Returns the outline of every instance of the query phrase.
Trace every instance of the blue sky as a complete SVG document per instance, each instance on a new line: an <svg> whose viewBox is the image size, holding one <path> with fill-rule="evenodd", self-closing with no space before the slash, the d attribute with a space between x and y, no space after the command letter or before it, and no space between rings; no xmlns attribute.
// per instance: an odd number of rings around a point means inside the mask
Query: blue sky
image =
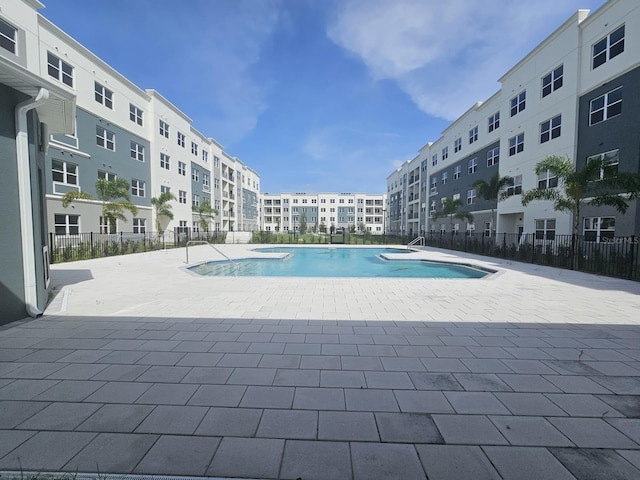
<svg viewBox="0 0 640 480"><path fill-rule="evenodd" d="M260 173L262 192L349 192L384 193L387 176L403 162L416 156L420 147L438 138L447 125L477 101L485 100L499 89L498 78L581 7L595 11L605 0L416 0L44 0L43 15L140 87L156 89L192 119L196 129L220 142L226 151Z"/></svg>

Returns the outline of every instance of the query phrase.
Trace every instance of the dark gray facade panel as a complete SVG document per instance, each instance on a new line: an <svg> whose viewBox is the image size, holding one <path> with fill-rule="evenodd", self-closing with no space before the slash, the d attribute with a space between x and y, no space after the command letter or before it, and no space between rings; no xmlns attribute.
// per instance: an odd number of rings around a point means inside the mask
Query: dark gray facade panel
<svg viewBox="0 0 640 480"><path fill-rule="evenodd" d="M640 66L579 97L578 137L577 154L576 164L578 169L584 166L588 157L618 149L619 153L619 171L624 172L640 173L640 94ZM593 208L585 209L581 217L600 216L616 216L615 236L640 235L640 214L638 207L638 201L634 201L626 215L622 215L605 207L599 209ZM590 101L609 92L622 86L622 106L620 114L606 120L589 126Z"/></svg>
<svg viewBox="0 0 640 480"><path fill-rule="evenodd" d="M157 161L151 157L150 142L116 125L77 107L76 114L78 150L91 157L87 158L52 146L49 150L46 160L46 190L48 194L53 194L52 163L52 158L73 163L78 165L78 179L81 190L96 196L95 185L99 171L103 171L116 174L118 178L123 178L129 181L135 179L145 182L145 197L132 196L132 202L139 206L150 206L151 193L151 162ZM98 145L96 141L96 129L97 125L115 134L115 151L108 150ZM131 158L131 140L144 147L144 162ZM70 144L74 142L67 137L65 144Z"/></svg>
<svg viewBox="0 0 640 480"><path fill-rule="evenodd" d="M257 221L258 217L258 197L256 193L252 191L242 188L243 204L243 219L248 220L252 220Z"/></svg>

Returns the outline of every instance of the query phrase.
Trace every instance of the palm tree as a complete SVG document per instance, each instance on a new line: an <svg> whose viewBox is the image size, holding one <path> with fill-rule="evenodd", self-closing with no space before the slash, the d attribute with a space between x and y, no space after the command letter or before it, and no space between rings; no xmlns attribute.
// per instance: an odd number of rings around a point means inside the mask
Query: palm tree
<svg viewBox="0 0 640 480"><path fill-rule="evenodd" d="M151 203L154 208L156 219L156 230L158 233L162 233L161 222L160 217L166 217L171 221L174 217L172 207L169 202L176 199L175 194L168 192L162 192L159 197L155 197L151 198Z"/></svg>
<svg viewBox="0 0 640 480"><path fill-rule="evenodd" d="M202 229L206 232L208 232L209 223L213 220L214 216L218 214L218 210L214 209L211 205L209 199L204 199L197 208L195 206L195 210L199 218L199 224Z"/></svg>
<svg viewBox="0 0 640 480"><path fill-rule="evenodd" d="M580 229L580 213L583 205L602 206L613 206L620 214L625 214L628 208L627 201L638 198L640 191L640 175L636 173L618 172L607 173L608 164L604 158L592 158L588 160L584 168L577 171L571 159L558 156L549 156L536 164L535 173L539 175L548 171L549 175L557 178L559 188L537 188L524 192L522 196L523 207L535 200L543 200L552 201L554 210L568 212L573 216L573 235L572 243L574 268L577 268L578 253L574 245Z"/></svg>
<svg viewBox="0 0 640 480"><path fill-rule="evenodd" d="M469 223L473 222L473 215L468 212L458 212L458 208L462 206L462 202L459 198L454 200L455 199L445 198L442 205L442 210L432 214L432 219L435 220L446 217L449 218L450 224L450 229L453 237L453 219L465 220L469 222Z"/></svg>
<svg viewBox="0 0 640 480"><path fill-rule="evenodd" d="M124 211L129 211L132 215L136 215L138 211L137 206L130 202L130 186L128 181L122 178L118 178L110 180L103 178L99 178L96 182L95 186L97 198L102 204L102 223L109 224L109 232L116 230L116 220L127 221ZM62 198L62 204L65 209L71 203L79 199L95 200L95 198L89 193L82 191L68 191Z"/></svg>
<svg viewBox="0 0 640 480"><path fill-rule="evenodd" d="M508 176L501 177L497 171L487 182L484 180L476 180L473 184L478 196L491 203L491 221L490 236L494 236L496 227L495 218L495 212L498 202L505 199L509 196L505 188L513 184L513 178Z"/></svg>

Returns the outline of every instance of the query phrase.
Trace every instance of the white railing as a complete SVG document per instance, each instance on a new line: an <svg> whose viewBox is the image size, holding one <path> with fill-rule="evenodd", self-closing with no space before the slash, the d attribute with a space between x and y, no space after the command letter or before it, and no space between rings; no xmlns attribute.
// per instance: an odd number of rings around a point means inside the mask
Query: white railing
<svg viewBox="0 0 640 480"><path fill-rule="evenodd" d="M415 245L424 246L426 241L426 240L424 236L419 236L407 244L407 249L410 249L408 248Z"/></svg>
<svg viewBox="0 0 640 480"><path fill-rule="evenodd" d="M186 243L186 261L185 263L189 264L189 257L188 250L190 244L207 244L232 264L238 269L240 268L240 264L239 264L233 260L221 251L215 246L207 241L201 240L191 240Z"/></svg>

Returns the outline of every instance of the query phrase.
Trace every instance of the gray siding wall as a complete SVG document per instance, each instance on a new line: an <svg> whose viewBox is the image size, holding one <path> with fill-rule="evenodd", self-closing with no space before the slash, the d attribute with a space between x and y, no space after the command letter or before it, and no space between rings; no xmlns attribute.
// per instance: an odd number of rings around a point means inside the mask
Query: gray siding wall
<svg viewBox="0 0 640 480"><path fill-rule="evenodd" d="M578 139L576 164L579 169L586 163L586 159L590 156L614 150L619 148L619 171L640 173L640 66L612 80L584 95L579 100ZM616 216L615 236L640 235L640 209L639 200L630 203L630 208L624 216L610 207L585 207L582 217L603 216ZM589 124L590 103L593 99L622 86L622 114L591 126Z"/></svg>

